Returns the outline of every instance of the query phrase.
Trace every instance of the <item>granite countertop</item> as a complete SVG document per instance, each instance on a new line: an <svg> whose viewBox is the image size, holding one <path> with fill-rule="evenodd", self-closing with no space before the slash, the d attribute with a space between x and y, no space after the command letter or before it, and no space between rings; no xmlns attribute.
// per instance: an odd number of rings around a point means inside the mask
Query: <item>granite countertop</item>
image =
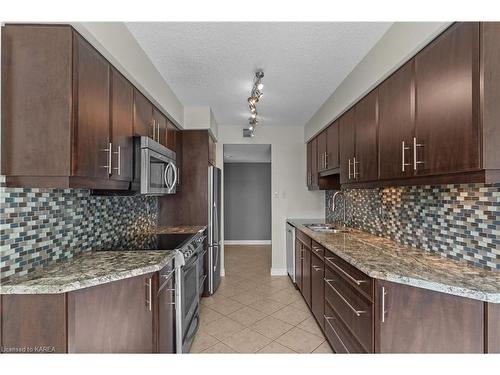
<svg viewBox="0 0 500 375"><path fill-rule="evenodd" d="M167 250L154 251L146 250L136 251L91 251L80 254L67 260L50 265L32 273L4 282L0 286L0 294L53 294L70 292L76 290L158 271L170 263L176 252Z"/></svg>
<svg viewBox="0 0 500 375"><path fill-rule="evenodd" d="M194 234L207 228L206 226L196 226L184 225L181 225L177 226L159 226L154 230L153 231L154 234L188 234L192 233Z"/></svg>
<svg viewBox="0 0 500 375"><path fill-rule="evenodd" d="M500 272L486 270L444 257L434 253L398 244L391 240L373 235L357 230L352 230L347 233L321 233L310 230L304 224L325 222L325 219L288 219L287 221L317 242L366 274L373 278L389 281L483 301L495 303L500 303Z"/></svg>

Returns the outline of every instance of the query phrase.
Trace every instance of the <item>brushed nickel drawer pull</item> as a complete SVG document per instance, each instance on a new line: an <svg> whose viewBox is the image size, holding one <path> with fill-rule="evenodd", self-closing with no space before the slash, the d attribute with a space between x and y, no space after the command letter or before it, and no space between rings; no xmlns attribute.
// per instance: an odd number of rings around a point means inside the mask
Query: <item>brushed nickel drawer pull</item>
<svg viewBox="0 0 500 375"><path fill-rule="evenodd" d="M358 310L351 305L342 295L330 282L331 280L324 278L324 280L327 284L342 300L358 317L362 314L366 314L366 311L362 310Z"/></svg>
<svg viewBox="0 0 500 375"><path fill-rule="evenodd" d="M317 247L314 247L313 245L312 249L316 252L318 253L322 251L322 249Z"/></svg>
<svg viewBox="0 0 500 375"><path fill-rule="evenodd" d="M325 257L325 258L328 262L352 281L358 285L360 285L367 282L366 280L358 280L353 277L348 273L332 261L333 258L329 257Z"/></svg>
<svg viewBox="0 0 500 375"><path fill-rule="evenodd" d="M326 322L330 327L336 336L337 338L340 342L344 349L347 353L351 353L349 351L336 331L330 322L330 320L331 320L335 319L333 317L329 317L324 314L324 318Z"/></svg>
<svg viewBox="0 0 500 375"><path fill-rule="evenodd" d="M385 317L387 312L386 309L386 305L385 300L387 293L385 289L385 287L381 287L381 323L385 323Z"/></svg>
<svg viewBox="0 0 500 375"><path fill-rule="evenodd" d="M316 271L321 271L322 269L322 267L317 266L313 265L312 268Z"/></svg>
<svg viewBox="0 0 500 375"><path fill-rule="evenodd" d="M147 288L147 293L148 297L146 301L147 306L149 311L152 311L152 278L148 278L148 280L146 284Z"/></svg>

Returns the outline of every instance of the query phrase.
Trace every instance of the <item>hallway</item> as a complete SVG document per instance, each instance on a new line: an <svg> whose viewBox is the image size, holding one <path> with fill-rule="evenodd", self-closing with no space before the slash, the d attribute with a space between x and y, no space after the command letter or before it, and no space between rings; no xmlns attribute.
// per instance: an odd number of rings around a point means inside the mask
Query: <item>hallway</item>
<svg viewBox="0 0 500 375"><path fill-rule="evenodd" d="M287 276L274 277L270 276L271 260L271 246L258 246L226 245L225 250L225 275L215 295L208 298L202 298L200 326L191 349L191 353L330 353L331 350L309 309L300 294Z"/></svg>

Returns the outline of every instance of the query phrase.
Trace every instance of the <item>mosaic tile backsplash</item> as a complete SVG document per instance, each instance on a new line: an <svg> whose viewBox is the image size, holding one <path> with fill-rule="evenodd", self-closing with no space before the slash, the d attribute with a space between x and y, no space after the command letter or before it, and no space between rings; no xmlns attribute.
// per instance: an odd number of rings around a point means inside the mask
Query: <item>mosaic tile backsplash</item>
<svg viewBox="0 0 500 375"><path fill-rule="evenodd" d="M456 185L400 187L373 189L342 189L346 200L346 219L347 225L373 234L389 238L402 244L438 253L444 256L488 269L500 270L500 184L495 185ZM343 195L337 195L335 212L332 211L332 199L335 191L326 191L326 217L329 222L343 221Z"/></svg>
<svg viewBox="0 0 500 375"><path fill-rule="evenodd" d="M92 196L89 190L59 189L33 189L0 187L0 279L4 280L13 275L23 275L47 264L69 258L79 253L90 250L135 248L148 248L146 231L156 225L158 214L158 201L156 197L134 196Z"/></svg>

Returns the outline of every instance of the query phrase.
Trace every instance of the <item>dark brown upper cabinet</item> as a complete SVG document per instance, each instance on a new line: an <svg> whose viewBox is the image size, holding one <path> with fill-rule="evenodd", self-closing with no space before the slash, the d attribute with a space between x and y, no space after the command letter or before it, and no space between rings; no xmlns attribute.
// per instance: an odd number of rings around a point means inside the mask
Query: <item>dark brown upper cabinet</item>
<svg viewBox="0 0 500 375"><path fill-rule="evenodd" d="M310 185L311 189L317 189L319 188L318 167L318 156L317 158L318 152L318 140L319 139L315 138L311 141L311 183Z"/></svg>
<svg viewBox="0 0 500 375"><path fill-rule="evenodd" d="M500 183L500 128L498 124L500 117L500 43L500 22L460 22L452 25L370 93L349 109L339 120L340 176L340 182L355 187L371 187L403 185L466 183Z"/></svg>
<svg viewBox="0 0 500 375"><path fill-rule="evenodd" d="M355 155L352 164L352 173L356 182L360 182L377 180L378 176L378 164L377 141L378 124L377 113L377 90L374 90L357 103L354 109L355 141Z"/></svg>
<svg viewBox="0 0 500 375"><path fill-rule="evenodd" d="M354 182L355 177L353 163L354 165L355 151L355 132L354 113L354 109L352 108L344 114L339 120L339 138L340 160L340 183L347 183Z"/></svg>
<svg viewBox="0 0 500 375"><path fill-rule="evenodd" d="M167 120L165 116L157 109L153 107L153 121L155 129L155 139L156 141L164 146L167 146Z"/></svg>
<svg viewBox="0 0 500 375"><path fill-rule="evenodd" d="M167 139L166 141L166 145L170 150L174 150L175 152L177 145L177 137L178 129L168 120L167 119L166 134Z"/></svg>
<svg viewBox="0 0 500 375"><path fill-rule="evenodd" d="M312 188L312 141L309 141L306 146L306 184L309 190L310 189Z"/></svg>
<svg viewBox="0 0 500 375"><path fill-rule="evenodd" d="M112 99L111 103L112 141L112 156L114 164L111 177L113 179L120 180L131 181L133 177L133 109L134 92L133 86L116 70L112 68Z"/></svg>
<svg viewBox="0 0 500 375"><path fill-rule="evenodd" d="M161 138L167 146L167 126L166 117L158 111L159 130L153 135L153 105L136 89L89 43L69 25L36 25L8 24L2 28L2 160L1 173L6 176L6 186L18 187L77 188L112 190L127 190L132 177L133 134Z"/></svg>
<svg viewBox="0 0 500 375"><path fill-rule="evenodd" d="M327 169L327 136L327 132L325 128L317 137L317 158L318 172L321 172Z"/></svg>
<svg viewBox="0 0 500 375"><path fill-rule="evenodd" d="M338 120L329 126L326 130L326 151L327 149L326 158L326 170L336 169L340 168L339 167L339 131Z"/></svg>
<svg viewBox="0 0 500 375"><path fill-rule="evenodd" d="M401 178L413 175L413 155L412 151L415 126L414 121L414 87L413 83L414 69L414 61L412 60L397 71L379 86L378 91L379 125L379 175L380 179L392 179Z"/></svg>
<svg viewBox="0 0 500 375"><path fill-rule="evenodd" d="M150 137L156 140L156 131L153 120L153 105L149 101L142 93L135 89L134 92L134 134L138 136L143 136Z"/></svg>
<svg viewBox="0 0 500 375"><path fill-rule="evenodd" d="M74 38L74 72L74 85L76 104L76 122L74 128L74 134L73 163L72 174L76 176L107 179L112 172L111 159L112 155L110 133L110 104L109 100L110 96L109 85L110 67L106 60L82 37L75 33Z"/></svg>
<svg viewBox="0 0 500 375"><path fill-rule="evenodd" d="M479 149L479 119L478 115L479 99L479 27L479 23L457 23L446 31L416 56L415 61L416 111L416 130L413 147L416 159L412 162L417 175L431 175L478 170L480 166Z"/></svg>

